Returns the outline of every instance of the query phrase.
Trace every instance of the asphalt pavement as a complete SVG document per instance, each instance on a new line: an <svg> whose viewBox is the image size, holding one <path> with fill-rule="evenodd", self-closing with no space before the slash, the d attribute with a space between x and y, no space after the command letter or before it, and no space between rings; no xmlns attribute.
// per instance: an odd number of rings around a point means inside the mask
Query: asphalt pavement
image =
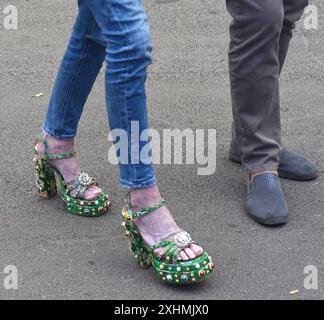
<svg viewBox="0 0 324 320"><path fill-rule="evenodd" d="M311 1L318 7L318 29L305 31L302 22L298 24L281 81L283 140L285 145L306 155L318 164L321 175L318 180L304 183L282 180L290 211L290 221L286 226L278 228L266 228L255 223L245 214L244 205L246 174L243 168L226 160L230 138L231 113L227 57L229 17L225 8L225 1L201 0L154 0L144 2L150 17L154 46L154 63L150 69L147 90L151 126L161 132L163 128L217 129L217 169L215 175L197 176L197 165L157 165L156 170L160 186L178 223L195 237L214 258L218 268L213 277L204 283L190 287L169 287L157 281L152 271L139 269L130 255L128 243L124 238L119 211L122 205L124 193L118 186L118 167L107 162L107 121L105 108L103 72L102 71L90 97L80 124L77 145L83 168L100 180L102 187L108 190L113 202L112 214L96 219L82 218L66 214L58 197L48 202L38 199L34 183L32 157L32 142L40 132L56 73L66 45L76 12L76 0L11 0L8 4L16 5L19 13L18 30L6 30L0 23L0 143L1 147L0 238L0 299L239 299L324 299L324 198L324 85L324 3L320 0ZM18 268L19 280L17 290L7 290L1 285L5 277L3 271L6 265L14 265ZM304 287L304 267L314 265L318 272L318 289L309 290ZM7 2L3 0L0 4L0 13Z"/></svg>

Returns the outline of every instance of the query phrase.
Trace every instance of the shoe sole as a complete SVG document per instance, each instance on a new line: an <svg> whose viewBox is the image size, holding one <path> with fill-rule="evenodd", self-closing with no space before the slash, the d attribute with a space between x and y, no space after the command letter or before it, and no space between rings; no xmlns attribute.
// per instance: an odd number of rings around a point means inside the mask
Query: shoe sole
<svg viewBox="0 0 324 320"><path fill-rule="evenodd" d="M260 224L265 226L276 227L274 226L279 226L283 225L287 223L289 219L288 217L284 218L276 218L264 220L253 216L248 213L249 217L250 217L255 221Z"/></svg>

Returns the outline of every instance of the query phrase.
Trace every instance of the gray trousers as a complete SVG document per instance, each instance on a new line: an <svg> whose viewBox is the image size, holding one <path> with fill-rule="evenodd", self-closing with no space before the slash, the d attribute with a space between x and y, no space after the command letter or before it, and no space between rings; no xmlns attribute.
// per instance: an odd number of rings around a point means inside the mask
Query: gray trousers
<svg viewBox="0 0 324 320"><path fill-rule="evenodd" d="M308 0L226 0L227 8L233 20L230 26L230 34L229 63L231 90L233 117L231 152L240 155L242 162L250 173L268 170L277 170L279 162L279 155L281 148L281 130L279 92L279 76L285 60L295 24L300 18L305 8L308 4Z"/></svg>

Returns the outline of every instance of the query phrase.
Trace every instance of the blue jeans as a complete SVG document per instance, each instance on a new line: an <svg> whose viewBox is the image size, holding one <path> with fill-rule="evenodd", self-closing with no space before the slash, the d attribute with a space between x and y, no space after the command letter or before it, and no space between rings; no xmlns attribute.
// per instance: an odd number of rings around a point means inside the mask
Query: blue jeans
<svg viewBox="0 0 324 320"><path fill-rule="evenodd" d="M79 11L68 46L61 65L52 94L44 128L45 132L56 139L63 140L74 138L77 132L77 127L86 101L104 61L106 62L105 80L107 112L111 129L122 129L127 133L128 141L128 163L120 163L120 178L121 186L127 188L142 188L154 185L156 181L152 165L140 159L138 163L131 164L132 139L131 134L131 122L136 121L139 125L139 135L144 130L148 129L148 120L146 106L145 82L147 75L147 68L151 61L151 55L152 47L148 19L142 4L142 0L78 0ZM146 143L139 141L139 151Z"/></svg>

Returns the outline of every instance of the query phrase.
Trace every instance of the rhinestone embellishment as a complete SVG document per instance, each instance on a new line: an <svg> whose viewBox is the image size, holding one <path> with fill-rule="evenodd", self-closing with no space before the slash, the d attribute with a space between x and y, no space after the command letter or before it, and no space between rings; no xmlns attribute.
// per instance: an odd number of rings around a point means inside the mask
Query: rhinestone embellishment
<svg viewBox="0 0 324 320"><path fill-rule="evenodd" d="M92 180L90 176L86 173L81 173L79 177L79 181L82 186L86 187L90 185Z"/></svg>
<svg viewBox="0 0 324 320"><path fill-rule="evenodd" d="M174 240L175 245L180 248L185 248L191 243L192 239L190 235L185 231L182 231L175 235Z"/></svg>

